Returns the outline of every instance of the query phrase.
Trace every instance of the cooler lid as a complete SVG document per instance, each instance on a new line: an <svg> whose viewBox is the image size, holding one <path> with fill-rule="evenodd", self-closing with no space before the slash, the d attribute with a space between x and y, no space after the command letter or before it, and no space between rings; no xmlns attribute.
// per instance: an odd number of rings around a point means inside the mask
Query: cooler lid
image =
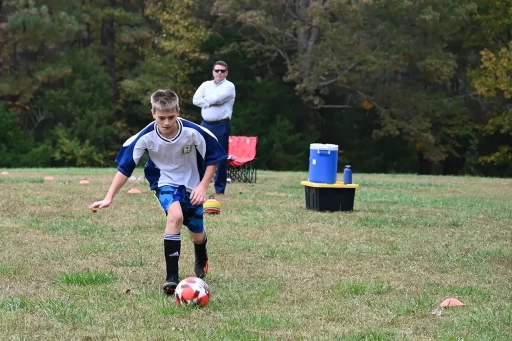
<svg viewBox="0 0 512 341"><path fill-rule="evenodd" d="M333 144L329 144L313 143L314 144L310 144L310 149L313 150L338 150L338 145Z"/></svg>
<svg viewBox="0 0 512 341"><path fill-rule="evenodd" d="M301 181L301 185L310 187L319 188L342 188L349 189L347 188L356 189L360 187L358 184L345 184L341 181L336 181L336 183L332 184L319 183L315 183L308 181Z"/></svg>

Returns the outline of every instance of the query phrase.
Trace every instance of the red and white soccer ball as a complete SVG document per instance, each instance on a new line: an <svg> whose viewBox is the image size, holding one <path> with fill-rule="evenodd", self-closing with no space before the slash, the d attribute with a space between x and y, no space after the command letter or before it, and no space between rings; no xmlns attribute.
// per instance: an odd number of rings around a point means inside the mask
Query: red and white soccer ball
<svg viewBox="0 0 512 341"><path fill-rule="evenodd" d="M175 291L175 295L178 305L197 305L203 307L208 303L210 296L210 290L208 284L203 280L199 278L195 277L188 277L180 281Z"/></svg>

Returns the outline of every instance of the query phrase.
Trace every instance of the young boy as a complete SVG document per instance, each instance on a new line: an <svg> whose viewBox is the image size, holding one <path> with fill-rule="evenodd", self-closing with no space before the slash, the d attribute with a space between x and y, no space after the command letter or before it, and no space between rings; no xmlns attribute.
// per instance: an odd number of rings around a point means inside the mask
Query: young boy
<svg viewBox="0 0 512 341"><path fill-rule="evenodd" d="M167 216L164 237L164 247L167 277L162 289L168 295L173 295L179 281L178 265L181 249L181 237L180 232L183 224L188 228L190 237L194 244L195 258L194 270L197 277L204 278L208 270L208 261L206 245L207 237L203 224L203 204L206 200L207 189L215 173L218 163L227 159L226 152L211 132L200 126L179 117L179 98L172 90L158 90L151 95L153 121L137 134L128 139L123 145L116 160L118 170L104 199L90 205L90 211L95 212L99 209L108 207L116 194L129 178L144 152L148 152L150 157L144 168L145 176Z"/></svg>

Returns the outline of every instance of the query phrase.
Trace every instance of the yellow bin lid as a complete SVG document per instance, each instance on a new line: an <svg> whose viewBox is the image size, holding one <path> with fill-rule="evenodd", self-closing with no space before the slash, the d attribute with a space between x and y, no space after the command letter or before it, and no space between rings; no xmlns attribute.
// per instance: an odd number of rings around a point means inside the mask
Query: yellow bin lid
<svg viewBox="0 0 512 341"><path fill-rule="evenodd" d="M359 184L349 184L345 185L342 181L338 181L334 184L319 183L315 183L308 181L303 181L302 180L301 185L310 187L321 188L359 188Z"/></svg>

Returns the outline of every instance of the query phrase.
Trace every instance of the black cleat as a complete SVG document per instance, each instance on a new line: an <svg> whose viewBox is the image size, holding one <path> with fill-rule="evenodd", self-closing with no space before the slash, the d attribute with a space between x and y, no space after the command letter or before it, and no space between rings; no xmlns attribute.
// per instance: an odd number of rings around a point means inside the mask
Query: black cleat
<svg viewBox="0 0 512 341"><path fill-rule="evenodd" d="M163 292L167 295L174 295L176 288L178 284L178 280L176 279L169 279L171 280L167 280L165 284L162 287Z"/></svg>

